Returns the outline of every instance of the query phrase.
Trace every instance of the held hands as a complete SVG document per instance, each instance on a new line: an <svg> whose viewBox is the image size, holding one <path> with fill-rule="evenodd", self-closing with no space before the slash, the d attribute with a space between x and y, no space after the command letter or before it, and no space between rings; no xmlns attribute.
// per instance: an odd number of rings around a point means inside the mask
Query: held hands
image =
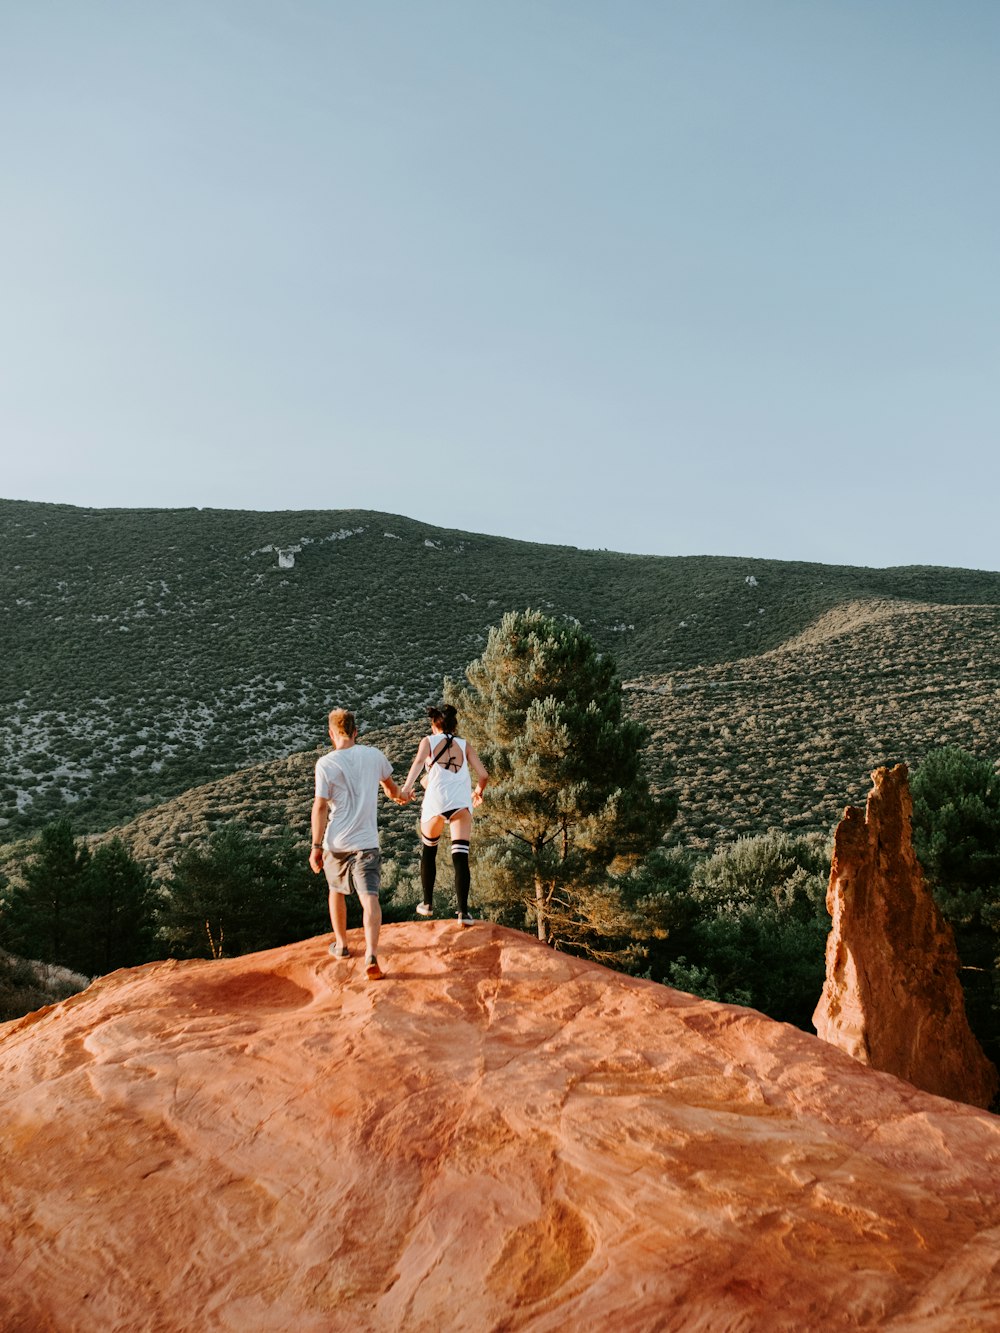
<svg viewBox="0 0 1000 1333"><path fill-rule="evenodd" d="M474 808L477 808L483 804L483 792L478 788L473 790L472 797L472 803Z"/></svg>

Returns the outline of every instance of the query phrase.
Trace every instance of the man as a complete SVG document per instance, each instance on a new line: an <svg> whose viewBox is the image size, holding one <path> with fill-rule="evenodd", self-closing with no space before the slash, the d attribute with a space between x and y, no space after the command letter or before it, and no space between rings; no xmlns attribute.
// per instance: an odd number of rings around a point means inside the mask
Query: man
<svg viewBox="0 0 1000 1333"><path fill-rule="evenodd" d="M334 709L329 716L329 732L334 749L317 761L315 773L315 796L311 814L312 845L309 862L315 874L324 869L329 887L329 909L335 940L329 951L336 958L349 958L346 934L346 897L354 887L362 906L368 979L377 980L384 976L377 959L377 946L382 917L378 896L381 876L377 810L377 796L380 785L390 799L400 800L400 791L393 780L391 764L378 748L357 744L355 716L343 709Z"/></svg>

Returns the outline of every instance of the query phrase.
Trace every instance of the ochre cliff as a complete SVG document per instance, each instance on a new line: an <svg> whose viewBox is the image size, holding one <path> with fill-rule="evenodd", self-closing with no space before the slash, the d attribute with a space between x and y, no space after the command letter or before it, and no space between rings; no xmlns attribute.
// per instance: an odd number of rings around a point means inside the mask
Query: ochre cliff
<svg viewBox="0 0 1000 1333"><path fill-rule="evenodd" d="M836 832L827 904L833 923L827 946L827 980L813 1020L819 1036L870 1066L896 1075L926 1091L987 1108L997 1092L997 1071L984 1055L967 1023L953 932L933 900L913 848L911 834L912 803L905 764L875 770L866 810L849 806Z"/></svg>
<svg viewBox="0 0 1000 1333"><path fill-rule="evenodd" d="M1000 1315L1000 1120L871 1070L823 1042L748 1010L707 1002L564 955L501 927L421 923L384 929L385 981L367 983L359 959L334 962L323 938L232 961L158 964L112 975L64 1003L0 1029L0 1325L5 1333L248 1330L418 1330L794 1330L875 1327L917 1332L995 1327Z"/></svg>

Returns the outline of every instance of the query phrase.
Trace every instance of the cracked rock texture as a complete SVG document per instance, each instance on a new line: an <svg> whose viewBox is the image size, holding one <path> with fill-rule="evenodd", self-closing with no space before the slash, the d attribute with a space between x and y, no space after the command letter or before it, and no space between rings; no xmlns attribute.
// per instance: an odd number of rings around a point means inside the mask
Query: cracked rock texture
<svg viewBox="0 0 1000 1333"><path fill-rule="evenodd" d="M384 982L367 983L359 958L334 962L323 938L236 960L157 964L111 975L65 1003L0 1028L0 1326L8 1333L54 1330L296 1330L657 1330L982 1329L1000 1322L1000 1120L872 1070L825 1043L748 1010L707 1002L552 951L527 936L486 924L461 932L448 922L386 927L383 937Z"/></svg>
<svg viewBox="0 0 1000 1333"><path fill-rule="evenodd" d="M833 923L827 946L827 980L813 1020L820 1037L874 1068L898 1075L923 1090L986 1108L997 1093L998 1075L969 1028L958 973L959 961L951 928L934 902L913 849L911 833L912 802L906 765L875 769L865 811L849 806L836 832L827 904Z"/></svg>

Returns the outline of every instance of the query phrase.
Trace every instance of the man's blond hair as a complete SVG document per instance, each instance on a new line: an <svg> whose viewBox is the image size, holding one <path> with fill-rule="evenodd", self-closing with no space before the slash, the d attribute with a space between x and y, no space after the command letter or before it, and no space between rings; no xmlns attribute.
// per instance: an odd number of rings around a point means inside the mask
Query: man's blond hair
<svg viewBox="0 0 1000 1333"><path fill-rule="evenodd" d="M343 709L333 709L329 715L329 729L347 737L352 737L356 735L357 729L354 716L350 711Z"/></svg>

